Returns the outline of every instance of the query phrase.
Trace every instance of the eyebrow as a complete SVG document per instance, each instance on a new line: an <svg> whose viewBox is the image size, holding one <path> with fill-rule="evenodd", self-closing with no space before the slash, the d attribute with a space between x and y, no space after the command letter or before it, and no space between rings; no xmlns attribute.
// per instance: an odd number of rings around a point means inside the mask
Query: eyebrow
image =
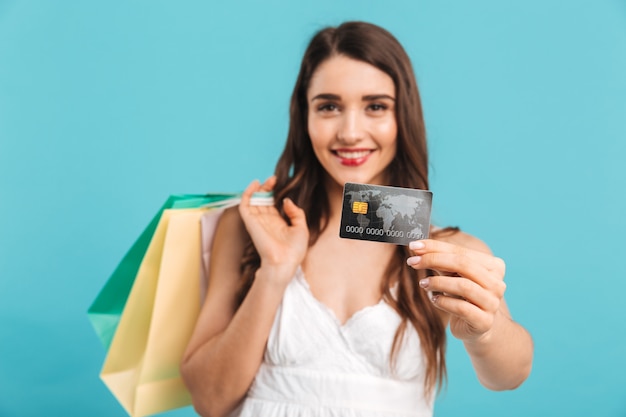
<svg viewBox="0 0 626 417"><path fill-rule="evenodd" d="M385 94L376 94L372 95L367 95L362 97L362 100L367 101L371 101L385 99L391 100L395 102L395 98L389 95Z"/></svg>
<svg viewBox="0 0 626 417"><path fill-rule="evenodd" d="M391 100L395 102L395 98L389 95L385 94L375 94L371 95L366 95L362 97L362 101L372 101L376 100L385 99ZM323 93L318 95L317 95L311 99L312 102L316 100L341 100L341 97L339 95L327 93Z"/></svg>

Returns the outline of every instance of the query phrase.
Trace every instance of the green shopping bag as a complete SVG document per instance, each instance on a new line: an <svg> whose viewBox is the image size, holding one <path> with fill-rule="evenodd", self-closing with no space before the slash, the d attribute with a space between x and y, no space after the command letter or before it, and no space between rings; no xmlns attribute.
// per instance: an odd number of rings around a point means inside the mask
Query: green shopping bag
<svg viewBox="0 0 626 417"><path fill-rule="evenodd" d="M88 316L96 332L104 347L108 351L138 271L164 209L171 209L194 208L205 206L220 206L240 196L236 194L184 194L170 196L153 218L120 262L88 310Z"/></svg>

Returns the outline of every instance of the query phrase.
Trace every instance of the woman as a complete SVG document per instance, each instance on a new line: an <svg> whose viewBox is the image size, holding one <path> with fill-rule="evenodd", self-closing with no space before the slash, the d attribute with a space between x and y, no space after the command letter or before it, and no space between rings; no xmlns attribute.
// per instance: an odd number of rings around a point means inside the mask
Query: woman
<svg viewBox="0 0 626 417"><path fill-rule="evenodd" d="M486 244L455 229L431 230L431 239L413 242L408 247L338 238L343 184L350 182L428 189L428 169L425 130L417 87L409 58L395 38L382 28L362 22L350 22L318 32L307 47L291 101L289 132L286 147L276 166L276 175L261 184L256 180L245 190L239 208L227 211L222 217L215 236L208 293L195 331L190 341L181 368L197 411L204 416L240 415L245 416L284 415L359 416L432 415L435 391L445 376L445 333L448 324L454 336L463 341L481 383L492 390L512 389L522 383L530 372L533 344L528 333L511 319L504 300L504 261L493 256ZM253 192L274 190L275 208L249 205Z"/></svg>

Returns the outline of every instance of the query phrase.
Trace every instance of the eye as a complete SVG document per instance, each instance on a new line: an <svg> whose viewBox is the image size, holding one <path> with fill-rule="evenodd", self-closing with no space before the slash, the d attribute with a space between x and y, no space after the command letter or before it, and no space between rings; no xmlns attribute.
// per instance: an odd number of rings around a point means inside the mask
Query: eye
<svg viewBox="0 0 626 417"><path fill-rule="evenodd" d="M321 112L333 112L337 110L338 110L338 106L336 104L332 103L323 103L317 107L317 110Z"/></svg>
<svg viewBox="0 0 626 417"><path fill-rule="evenodd" d="M388 109L388 106L384 104L380 103L373 103L368 106L369 111L370 110L376 112L380 112Z"/></svg>

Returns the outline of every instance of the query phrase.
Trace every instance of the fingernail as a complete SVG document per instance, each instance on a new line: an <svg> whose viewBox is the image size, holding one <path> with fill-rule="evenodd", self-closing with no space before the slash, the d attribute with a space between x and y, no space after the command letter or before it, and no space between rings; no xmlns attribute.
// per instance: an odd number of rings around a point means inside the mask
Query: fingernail
<svg viewBox="0 0 626 417"><path fill-rule="evenodd" d="M421 249L425 247L424 243L420 241L413 241L409 243L409 248L413 250Z"/></svg>
<svg viewBox="0 0 626 417"><path fill-rule="evenodd" d="M419 263L421 259L421 256L412 256L414 257L410 257L407 259L407 263L409 266L413 266Z"/></svg>
<svg viewBox="0 0 626 417"><path fill-rule="evenodd" d="M436 304L439 298L439 295L432 295L431 298L432 303L435 304Z"/></svg>
<svg viewBox="0 0 626 417"><path fill-rule="evenodd" d="M426 278L419 281L419 283L420 287L425 288L427 288L430 282L429 278Z"/></svg>

